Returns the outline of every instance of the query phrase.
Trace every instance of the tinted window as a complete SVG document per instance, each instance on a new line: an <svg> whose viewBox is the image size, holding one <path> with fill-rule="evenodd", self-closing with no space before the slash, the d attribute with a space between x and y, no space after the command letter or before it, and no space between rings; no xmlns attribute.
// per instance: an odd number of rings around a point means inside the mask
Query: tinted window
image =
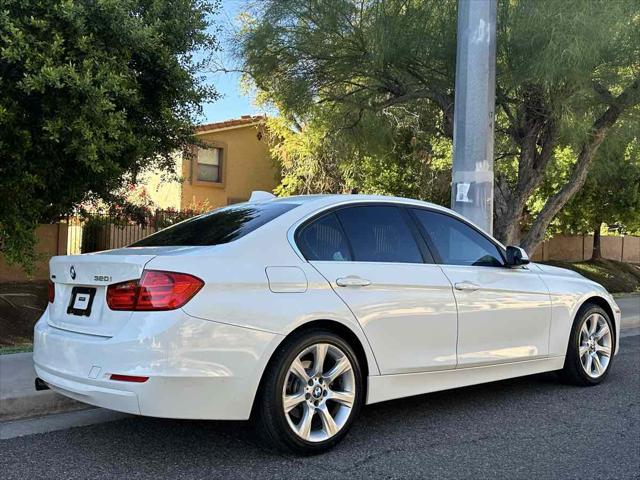
<svg viewBox="0 0 640 480"><path fill-rule="evenodd" d="M452 265L497 266L503 266L504 262L497 246L480 233L463 222L447 215L425 210L414 210L418 220L429 236L441 257L442 263Z"/></svg>
<svg viewBox="0 0 640 480"><path fill-rule="evenodd" d="M277 202L262 204L241 204L215 210L211 212L191 218L158 232L131 245L135 247L142 246L202 246L222 244L230 242L248 234L282 214L294 208L298 204Z"/></svg>
<svg viewBox="0 0 640 480"><path fill-rule="evenodd" d="M423 259L413 235L402 214L402 210L392 206L364 206L360 207L351 207L338 210L337 214L344 229L351 246L355 261L386 262L423 263Z"/></svg>
<svg viewBox="0 0 640 480"><path fill-rule="evenodd" d="M297 244L300 249L307 260L350 261L351 257L348 244L343 231L339 223L335 214L329 214L317 220L305 227L297 236Z"/></svg>

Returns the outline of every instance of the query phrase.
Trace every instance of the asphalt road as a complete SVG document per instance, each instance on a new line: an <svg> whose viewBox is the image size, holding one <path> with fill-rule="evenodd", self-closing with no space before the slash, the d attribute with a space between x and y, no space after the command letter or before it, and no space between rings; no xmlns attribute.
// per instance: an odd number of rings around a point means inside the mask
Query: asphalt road
<svg viewBox="0 0 640 480"><path fill-rule="evenodd" d="M366 407L347 439L331 453L309 458L275 454L262 448L249 426L241 422L179 421L133 417L111 422L0 441L0 474L3 479L50 478L80 479L101 478L307 478L312 479L335 478L555 478L640 478L640 335L622 338L622 348L605 383L592 389L560 385L553 374L545 374L410 398Z"/></svg>

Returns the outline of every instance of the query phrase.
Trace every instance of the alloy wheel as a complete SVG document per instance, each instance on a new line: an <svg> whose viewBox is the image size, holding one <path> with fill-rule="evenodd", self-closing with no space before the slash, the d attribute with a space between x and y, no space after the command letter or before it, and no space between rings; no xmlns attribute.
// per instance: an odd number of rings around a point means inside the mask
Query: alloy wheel
<svg viewBox="0 0 640 480"><path fill-rule="evenodd" d="M353 367L347 355L337 346L327 343L317 343L307 347L298 354L289 367L283 388L282 400L285 416L290 427L297 436L308 442L320 442L330 439L342 429L351 415L356 397L356 385Z"/></svg>
<svg viewBox="0 0 640 480"><path fill-rule="evenodd" d="M597 313L593 313L585 318L581 327L578 339L578 345L580 361L585 373L590 377L595 379L601 377L606 371L609 365L612 352L612 334L609 324L603 316Z"/></svg>

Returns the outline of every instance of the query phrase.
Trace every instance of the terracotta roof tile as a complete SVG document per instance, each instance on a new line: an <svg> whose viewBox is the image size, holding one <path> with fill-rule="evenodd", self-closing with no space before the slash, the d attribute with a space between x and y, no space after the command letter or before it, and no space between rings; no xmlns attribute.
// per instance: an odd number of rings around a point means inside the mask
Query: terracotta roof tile
<svg viewBox="0 0 640 480"><path fill-rule="evenodd" d="M247 125L251 125L257 123L266 118L264 115L243 115L239 118L235 119L231 119L219 122L210 123L199 125L195 128L196 133L232 127Z"/></svg>

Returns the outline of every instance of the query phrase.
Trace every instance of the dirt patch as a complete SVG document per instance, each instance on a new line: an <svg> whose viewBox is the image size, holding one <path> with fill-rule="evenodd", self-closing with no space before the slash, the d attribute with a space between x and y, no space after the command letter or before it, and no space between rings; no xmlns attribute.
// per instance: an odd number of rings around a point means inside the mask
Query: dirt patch
<svg viewBox="0 0 640 480"><path fill-rule="evenodd" d="M28 345L33 342L33 327L46 308L47 302L47 281L36 281L32 282L8 283L0 283L0 347Z"/></svg>
<svg viewBox="0 0 640 480"><path fill-rule="evenodd" d="M640 266L632 264L605 259L595 260L591 260L580 262L549 261L544 263L573 270L588 278L601 284L611 293L640 293Z"/></svg>

